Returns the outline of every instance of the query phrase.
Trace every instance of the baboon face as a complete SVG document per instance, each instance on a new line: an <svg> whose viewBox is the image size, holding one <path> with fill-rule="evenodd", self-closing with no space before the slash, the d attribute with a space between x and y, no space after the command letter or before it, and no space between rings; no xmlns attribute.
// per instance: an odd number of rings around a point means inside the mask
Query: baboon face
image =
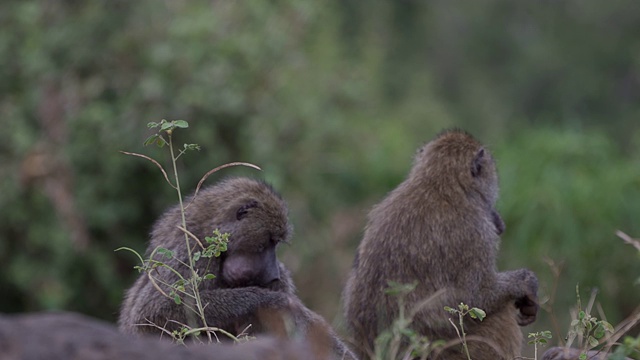
<svg viewBox="0 0 640 360"><path fill-rule="evenodd" d="M230 288L252 286L267 287L280 279L279 265L276 254L278 244L288 239L290 230L287 219L287 214L280 208L270 208L268 202L264 202L254 199L242 199L236 207L234 218L229 230L230 235L228 249L222 256L220 271L222 280L226 286Z"/></svg>

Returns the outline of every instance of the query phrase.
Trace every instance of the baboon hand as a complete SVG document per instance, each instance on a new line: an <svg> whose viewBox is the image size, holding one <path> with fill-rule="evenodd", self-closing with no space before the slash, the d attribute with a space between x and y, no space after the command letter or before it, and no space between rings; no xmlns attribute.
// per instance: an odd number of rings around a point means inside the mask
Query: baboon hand
<svg viewBox="0 0 640 360"><path fill-rule="evenodd" d="M525 326L534 322L539 308L538 303L537 290L538 292L538 280L535 273L527 269L520 269L518 272L523 284L523 296L518 297L515 302L515 306L519 309L517 319L519 326Z"/></svg>
<svg viewBox="0 0 640 360"><path fill-rule="evenodd" d="M536 320L536 316L539 308L537 301L537 297L533 298L528 295L524 297L516 300L515 305L519 310L517 317L517 321L520 326L524 326L528 325L532 323Z"/></svg>

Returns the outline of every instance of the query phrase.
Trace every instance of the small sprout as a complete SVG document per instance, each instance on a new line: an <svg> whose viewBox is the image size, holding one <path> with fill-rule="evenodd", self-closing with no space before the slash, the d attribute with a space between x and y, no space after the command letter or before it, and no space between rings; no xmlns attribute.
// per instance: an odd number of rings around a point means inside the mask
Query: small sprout
<svg viewBox="0 0 640 360"><path fill-rule="evenodd" d="M217 277L213 274L209 273L210 274L206 274L203 278L205 280L212 280L216 278Z"/></svg>
<svg viewBox="0 0 640 360"><path fill-rule="evenodd" d="M191 150L200 150L200 146L197 144L184 144L184 151Z"/></svg>

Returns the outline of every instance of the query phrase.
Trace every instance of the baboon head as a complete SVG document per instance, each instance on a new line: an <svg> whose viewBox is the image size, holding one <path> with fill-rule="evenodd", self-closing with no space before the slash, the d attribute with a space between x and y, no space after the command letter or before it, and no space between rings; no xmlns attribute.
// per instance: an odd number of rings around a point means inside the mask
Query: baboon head
<svg viewBox="0 0 640 360"><path fill-rule="evenodd" d="M219 266L219 278L223 286L231 288L251 286L267 287L271 283L280 280L280 267L276 255L276 247L282 242L288 242L292 231L288 218L288 210L285 202L273 188L264 182L245 178L231 178L202 192L194 202L193 225L203 229L206 235L218 227L221 232L230 234L227 251L221 254ZM205 206L209 211L200 211Z"/></svg>
<svg viewBox="0 0 640 360"><path fill-rule="evenodd" d="M423 180L435 185L454 190L453 194L465 198L469 201L460 202L482 207L491 214L491 218L495 225L497 234L501 234L505 228L505 224L495 209L495 205L498 197L498 177L494 158L489 151L478 141L465 131L457 129L442 132L433 140L421 147L416 154L410 178Z"/></svg>

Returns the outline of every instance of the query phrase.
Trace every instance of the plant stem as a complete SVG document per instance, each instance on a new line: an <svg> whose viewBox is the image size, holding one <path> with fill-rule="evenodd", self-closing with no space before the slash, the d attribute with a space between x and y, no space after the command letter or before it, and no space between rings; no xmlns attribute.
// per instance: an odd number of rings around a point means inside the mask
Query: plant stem
<svg viewBox="0 0 640 360"><path fill-rule="evenodd" d="M463 319L464 315L461 310L461 312L459 312L459 322L461 330L462 336L463 347L468 360L471 360L466 340L466 334L464 330Z"/></svg>
<svg viewBox="0 0 640 360"><path fill-rule="evenodd" d="M188 254L189 265L192 275L192 280L190 284L193 290L193 294L195 298L198 315L201 319L205 328L208 327L204 313L204 308L202 305L198 287L197 276L194 259L193 259L189 242L189 236L185 231L184 235ZM177 193L181 212L182 228L187 229L186 222L185 213L182 196L180 188L179 178L177 168L177 157L175 157L172 141L172 131L168 131L169 146L172 162ZM211 343L211 335L208 331L207 334Z"/></svg>

